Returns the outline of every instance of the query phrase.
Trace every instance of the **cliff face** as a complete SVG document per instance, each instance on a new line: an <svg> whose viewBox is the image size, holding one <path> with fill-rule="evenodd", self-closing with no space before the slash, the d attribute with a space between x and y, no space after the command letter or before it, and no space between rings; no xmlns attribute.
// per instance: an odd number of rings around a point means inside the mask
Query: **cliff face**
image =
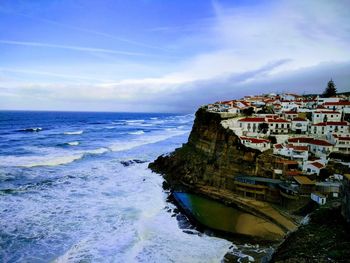
<svg viewBox="0 0 350 263"><path fill-rule="evenodd" d="M256 175L256 160L262 154L257 150L245 147L240 141L233 131L224 128L220 123L222 119L219 114L208 112L202 108L197 111L195 121L187 143L168 156L160 156L154 162L150 164L150 168L155 171L164 175L166 180L173 186L183 183L194 186L198 184L213 186L220 189L230 189L234 176L239 174L252 175Z"/></svg>

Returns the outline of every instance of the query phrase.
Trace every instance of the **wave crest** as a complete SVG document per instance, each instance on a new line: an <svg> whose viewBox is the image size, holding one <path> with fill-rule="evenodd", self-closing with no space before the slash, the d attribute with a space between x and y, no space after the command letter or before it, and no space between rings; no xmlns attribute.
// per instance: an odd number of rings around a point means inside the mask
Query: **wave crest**
<svg viewBox="0 0 350 263"><path fill-rule="evenodd" d="M82 130L78 131L66 132L63 133L66 135L78 135L83 134L84 131Z"/></svg>

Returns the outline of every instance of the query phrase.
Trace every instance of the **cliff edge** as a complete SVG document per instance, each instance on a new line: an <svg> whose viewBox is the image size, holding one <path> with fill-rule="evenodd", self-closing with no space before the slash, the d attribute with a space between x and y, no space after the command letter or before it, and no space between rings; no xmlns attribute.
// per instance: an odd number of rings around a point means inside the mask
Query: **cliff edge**
<svg viewBox="0 0 350 263"><path fill-rule="evenodd" d="M159 156L154 162L148 166L152 170L163 175L169 187L174 190L181 190L186 189L201 194L229 205L233 205L247 212L260 217L273 223L282 229L286 233L294 229L298 226L289 216L282 214L269 203L241 197L237 195L232 191L233 187L234 177L242 174L250 176L255 176L260 173L257 168L262 171L266 170L260 163L265 163L265 168L269 166L268 159L271 153L267 152L262 153L258 150L246 147L241 143L239 138L232 130L224 128L221 123L226 117L218 113L209 112L204 108L200 108L196 113L194 124L187 143L168 155Z"/></svg>

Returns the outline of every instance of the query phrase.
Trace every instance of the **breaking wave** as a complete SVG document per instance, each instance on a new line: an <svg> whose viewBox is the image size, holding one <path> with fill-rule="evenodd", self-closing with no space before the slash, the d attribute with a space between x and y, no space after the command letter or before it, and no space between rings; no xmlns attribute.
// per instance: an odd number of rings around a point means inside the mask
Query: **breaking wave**
<svg viewBox="0 0 350 263"><path fill-rule="evenodd" d="M63 133L66 135L78 135L83 134L84 131L82 130L78 131L66 132Z"/></svg>
<svg viewBox="0 0 350 263"><path fill-rule="evenodd" d="M28 128L17 130L20 132L38 132L44 130L40 127L35 127L33 128Z"/></svg>
<svg viewBox="0 0 350 263"><path fill-rule="evenodd" d="M131 132L128 134L137 135L141 135L145 133L145 132L141 130L139 131Z"/></svg>

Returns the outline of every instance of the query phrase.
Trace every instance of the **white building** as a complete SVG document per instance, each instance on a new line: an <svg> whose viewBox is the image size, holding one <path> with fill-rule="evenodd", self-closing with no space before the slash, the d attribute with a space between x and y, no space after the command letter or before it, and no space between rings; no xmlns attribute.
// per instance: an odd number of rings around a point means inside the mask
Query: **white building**
<svg viewBox="0 0 350 263"><path fill-rule="evenodd" d="M291 122L291 130L298 134L302 133L306 133L308 131L309 121L309 120L303 118L295 117Z"/></svg>
<svg viewBox="0 0 350 263"><path fill-rule="evenodd" d="M317 97L317 105L321 105L325 103L332 102L339 102L340 100L340 98L336 97L325 98Z"/></svg>
<svg viewBox="0 0 350 263"><path fill-rule="evenodd" d="M243 131L248 132L254 132L252 133L258 132L259 127L259 123L260 124L265 122L265 118L251 117L245 117L247 118L243 118L237 121L238 125Z"/></svg>
<svg viewBox="0 0 350 263"><path fill-rule="evenodd" d="M323 122L337 122L341 121L341 114L339 111L321 110L317 110L312 113L312 123L315 124Z"/></svg>
<svg viewBox="0 0 350 263"><path fill-rule="evenodd" d="M319 193L311 193L311 199L317 203L321 205L324 205L326 202L326 197L323 195Z"/></svg>
<svg viewBox="0 0 350 263"><path fill-rule="evenodd" d="M303 163L308 160L308 146L300 146L288 144L289 145L279 144L275 144L274 146L273 153L276 154L291 158L293 160L294 160L298 161L300 166L302 166Z"/></svg>
<svg viewBox="0 0 350 263"><path fill-rule="evenodd" d="M298 117L298 112L294 111L284 111L283 114L284 119L288 120L292 120L297 117Z"/></svg>
<svg viewBox="0 0 350 263"><path fill-rule="evenodd" d="M242 144L243 144L248 147L262 151L262 152L267 150L271 148L271 145L269 140L258 138L246 137L242 136L240 137Z"/></svg>
<svg viewBox="0 0 350 263"><path fill-rule="evenodd" d="M303 171L308 174L316 174L318 176L320 174L320 170L324 168L325 166L325 165L319 162L315 161L311 162L309 162L305 163L303 167Z"/></svg>
<svg viewBox="0 0 350 263"><path fill-rule="evenodd" d="M281 110L282 112L287 111L296 110L300 107L299 106L296 102L292 101L281 101Z"/></svg>
<svg viewBox="0 0 350 263"><path fill-rule="evenodd" d="M334 144L333 151L336 151L346 153L350 153L350 134L343 135L335 134L331 134L329 137L330 141Z"/></svg>
<svg viewBox="0 0 350 263"><path fill-rule="evenodd" d="M344 134L348 134L349 132L349 123L345 122L321 122L323 123L312 124L309 130L310 134L316 135L319 136L324 136L331 133Z"/></svg>
<svg viewBox="0 0 350 263"><path fill-rule="evenodd" d="M289 121L282 119L268 119L267 121L269 128L270 133L279 134L285 134L289 133L289 130L291 125L290 121Z"/></svg>
<svg viewBox="0 0 350 263"><path fill-rule="evenodd" d="M332 150L334 145L324 140L313 139L309 144L309 149L315 156L320 157L324 157L328 155Z"/></svg>
<svg viewBox="0 0 350 263"><path fill-rule="evenodd" d="M326 102L322 105L326 108L330 110L339 111L343 111L347 113L350 111L350 101L340 101L336 102Z"/></svg>

